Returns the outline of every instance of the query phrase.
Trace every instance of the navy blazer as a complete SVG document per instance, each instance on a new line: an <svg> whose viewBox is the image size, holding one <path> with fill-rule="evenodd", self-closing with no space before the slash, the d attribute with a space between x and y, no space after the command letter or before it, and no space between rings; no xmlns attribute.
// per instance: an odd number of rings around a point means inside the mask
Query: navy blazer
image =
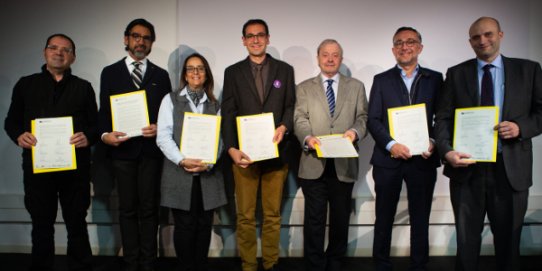
<svg viewBox="0 0 542 271"><path fill-rule="evenodd" d="M230 147L238 148L238 143L236 117L241 116L273 112L275 127L285 125L288 131L283 140L279 145L279 155L281 159L275 159L264 161L267 164L279 165L278 161L287 162L289 158L288 149L292 146L288 142L293 139L293 117L295 102L295 84L293 67L286 63L275 59L268 54L266 56L269 66L269 74L264 86L264 101L262 105L254 82L254 78L252 74L249 57L243 60L226 68L224 75L223 96L221 108L222 120L222 132L226 152Z"/></svg>
<svg viewBox="0 0 542 271"><path fill-rule="evenodd" d="M117 62L104 68L101 74L99 122L100 135L106 132L112 132L112 127L110 100L110 96L139 90L134 84L132 80L124 58ZM161 101L164 96L172 91L171 83L167 71L157 66L151 62L147 60L147 67L140 89L145 90L147 102L150 124L157 123L157 117ZM109 147L109 153L113 159L132 160L144 155L157 158L162 158L162 153L156 145L156 138L145 138L143 136L132 138L116 147Z"/></svg>
<svg viewBox="0 0 542 271"><path fill-rule="evenodd" d="M542 133L542 72L540 64L529 60L509 58L502 56L504 67L504 97L501 121L508 121L515 122L520 128L520 137L512 139L501 139L502 147L502 155L507 176L513 189L517 191L528 189L532 184L532 168L533 158L531 138ZM452 150L454 114L456 108L473 107L479 106L479 85L477 73L477 59L471 59L448 69L444 86L439 98L438 110L436 116L436 124L435 131L439 153L443 160L446 153ZM459 168L454 168L446 164L443 173L453 181L463 181L469 179L473 171L473 167Z"/></svg>
<svg viewBox="0 0 542 271"><path fill-rule="evenodd" d="M390 152L386 149L386 145L394 139L390 136L388 116L388 109L391 108L411 105L425 103L426 107L427 121L429 136L434 139L433 126L433 121L438 93L442 87L443 77L441 73L426 68L420 67L418 71L419 81L412 84L413 97L409 98L409 93L401 77L401 70L397 66L377 75L375 75L370 95L369 103L368 122L367 127L375 142L372 158L370 162L374 165L387 168L398 168L405 160L392 158ZM410 159L421 169L433 169L440 165L438 155L435 152L428 160L420 156L415 156Z"/></svg>

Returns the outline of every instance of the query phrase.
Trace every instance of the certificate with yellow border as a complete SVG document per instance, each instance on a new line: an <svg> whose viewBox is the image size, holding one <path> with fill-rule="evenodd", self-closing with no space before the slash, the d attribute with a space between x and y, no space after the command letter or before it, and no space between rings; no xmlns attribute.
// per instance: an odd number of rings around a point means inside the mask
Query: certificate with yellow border
<svg viewBox="0 0 542 271"><path fill-rule="evenodd" d="M205 163L212 164L216 163L219 144L220 126L221 117L215 115L199 114L188 112L184 113L182 132L180 143L180 151L185 158L198 159Z"/></svg>
<svg viewBox="0 0 542 271"><path fill-rule="evenodd" d="M455 109L455 115L453 145L454 150L465 153L470 154L469 160L480 162L496 162L497 145L498 139L498 134L494 127L498 124L499 118L499 108L496 106L484 106L482 107L476 107Z"/></svg>
<svg viewBox="0 0 542 271"><path fill-rule="evenodd" d="M146 97L145 90L138 91L110 96L112 120L112 130L126 133L126 136L131 137L142 136L142 128L149 126L149 117Z"/></svg>
<svg viewBox="0 0 542 271"><path fill-rule="evenodd" d="M349 139L345 137L341 134L331 134L333 135L316 136L320 140L320 144L315 144L315 148L318 158L353 158L358 157L357 151L352 143Z"/></svg>
<svg viewBox="0 0 542 271"><path fill-rule="evenodd" d="M262 114L243 116L236 117L237 123L238 137L240 150L249 156L251 161L258 161L276 158L279 157L278 148L277 144L273 142L273 140L275 129L273 113L266 113Z"/></svg>
<svg viewBox="0 0 542 271"><path fill-rule="evenodd" d="M399 143L405 145L409 150L411 155L420 155L424 152L427 152L429 148L429 137L427 123L426 107L424 103L419 104L392 108L388 109L389 130L392 138Z"/></svg>
<svg viewBox="0 0 542 271"><path fill-rule="evenodd" d="M32 147L32 155L33 173L40 173L73 170L77 168L76 159L75 146L70 143L70 138L73 134L73 121L71 116L67 117L47 118L39 118L31 121L31 133L35 136L37 141L36 145Z"/></svg>

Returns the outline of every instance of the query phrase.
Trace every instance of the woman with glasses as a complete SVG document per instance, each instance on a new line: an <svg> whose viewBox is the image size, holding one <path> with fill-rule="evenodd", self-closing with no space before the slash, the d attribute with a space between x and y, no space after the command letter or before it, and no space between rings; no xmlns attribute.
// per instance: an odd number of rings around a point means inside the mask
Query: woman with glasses
<svg viewBox="0 0 542 271"><path fill-rule="evenodd" d="M185 59L183 66L180 81L181 88L165 96L162 101L159 112L158 121L157 144L165 156L161 184L161 205L171 208L174 220L174 245L179 263L179 270L207 270L207 257L210 244L214 209L225 204L226 200L224 185L219 163L213 165L205 163L200 160L188 158L179 151L185 113L189 112L201 114L218 115L220 106L213 94L213 77L208 62L202 55L192 54ZM217 156L220 157L220 147Z"/></svg>

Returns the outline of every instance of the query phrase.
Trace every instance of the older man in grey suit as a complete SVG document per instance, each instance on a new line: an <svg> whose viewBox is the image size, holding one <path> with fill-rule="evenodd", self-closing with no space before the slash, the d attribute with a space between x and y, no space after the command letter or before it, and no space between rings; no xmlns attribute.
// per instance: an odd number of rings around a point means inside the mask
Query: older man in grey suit
<svg viewBox="0 0 542 271"><path fill-rule="evenodd" d="M343 51L339 43L331 39L323 40L317 50L317 58L321 73L317 76L300 83L296 90L296 104L294 114L294 131L299 140L304 146L304 151L301 155L299 173L300 184L305 197L304 236L304 254L306 261L306 269L311 271L324 270L340 270L341 260L346 253L348 233L349 218L351 209L351 196L353 185L358 176L358 158L318 158L314 150L316 144L321 144L316 136L335 134L342 134L354 143L366 136L367 106L367 100L363 83L356 79L343 76L338 72L342 62ZM328 203L330 211L329 216L329 242L327 248L324 252L325 232Z"/></svg>

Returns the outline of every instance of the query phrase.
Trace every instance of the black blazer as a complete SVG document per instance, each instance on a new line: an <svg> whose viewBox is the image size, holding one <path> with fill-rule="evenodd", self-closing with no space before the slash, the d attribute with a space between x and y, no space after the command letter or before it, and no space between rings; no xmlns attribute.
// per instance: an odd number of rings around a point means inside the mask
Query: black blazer
<svg viewBox="0 0 542 271"><path fill-rule="evenodd" d="M532 145L531 138L539 135L542 131L542 71L539 63L527 60L508 58L503 56L505 89L503 105L502 121L509 121L517 123L521 132L519 138L505 140L501 138L502 148L502 155L507 176L513 189L519 191L527 189L532 185ZM477 59L472 59L448 69L445 83L439 99L439 103L436 118L436 127L437 145L442 159L447 152L452 150L454 115L455 108L473 107L479 105L479 86L477 74ZM462 168L454 168L449 165L445 165L444 174L453 180L462 181L468 179L472 173L472 167Z"/></svg>
<svg viewBox="0 0 542 271"><path fill-rule="evenodd" d="M110 96L120 94L132 92L138 90L132 81L124 58L119 61L111 65L104 68L101 74L99 122L100 135L106 132L112 132L112 127L110 100ZM167 71L157 66L151 62L147 61L147 67L140 89L145 90L149 115L149 120L151 124L157 122L157 117L162 98L172 90L171 84ZM117 159L130 160L138 158L142 155L159 158L163 155L157 146L154 138L135 137L123 143L117 147L110 147L109 150L112 158Z"/></svg>
<svg viewBox="0 0 542 271"><path fill-rule="evenodd" d="M287 151L289 142L293 137L293 115L295 103L295 89L294 70L290 64L274 59L268 53L266 57L269 65L269 74L264 86L265 94L263 105L260 101L251 71L250 60L248 57L241 61L226 68L224 76L223 95L221 108L222 120L222 130L225 148L226 151L231 147L238 148L238 142L236 121L236 117L240 116L273 112L274 118L275 128L282 124L288 129L288 133L279 145L279 154L284 163L288 157ZM275 163L281 159L272 159L269 163Z"/></svg>
<svg viewBox="0 0 542 271"><path fill-rule="evenodd" d="M442 86L443 78L441 73L421 67L411 89L413 97L409 99L409 93L400 75L401 70L396 66L382 73L375 75L371 91L369 102L368 122L367 127L375 142L372 158L370 162L374 165L387 168L398 168L405 160L392 158L390 152L386 149L386 145L393 139L390 134L387 109L397 107L425 103L426 107L427 121L429 136L434 139L433 124L437 96ZM438 154L435 153L428 159L418 156L411 158L412 162L422 169L433 169L440 165Z"/></svg>

